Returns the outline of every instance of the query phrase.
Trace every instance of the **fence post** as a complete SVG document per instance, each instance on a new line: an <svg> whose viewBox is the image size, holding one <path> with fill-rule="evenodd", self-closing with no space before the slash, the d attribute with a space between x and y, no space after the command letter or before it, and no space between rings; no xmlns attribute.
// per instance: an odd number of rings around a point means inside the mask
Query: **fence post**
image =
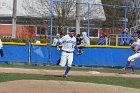
<svg viewBox="0 0 140 93"><path fill-rule="evenodd" d="M110 41L111 41L110 38L111 37L107 38L110 39L108 40L109 44L107 45L110 45Z"/></svg>
<svg viewBox="0 0 140 93"><path fill-rule="evenodd" d="M107 46L108 44L108 37L105 37L106 43Z"/></svg>
<svg viewBox="0 0 140 93"><path fill-rule="evenodd" d="M76 0L76 34L80 34L80 9L81 11L80 7L81 8L80 4L79 4L81 0Z"/></svg>
<svg viewBox="0 0 140 93"><path fill-rule="evenodd" d="M30 66L31 62L31 42L29 42L28 45L28 54L29 52L28 59L28 63Z"/></svg>
<svg viewBox="0 0 140 93"><path fill-rule="evenodd" d="M127 26L127 9L128 8L124 7L124 28L128 27Z"/></svg>
<svg viewBox="0 0 140 93"><path fill-rule="evenodd" d="M118 35L116 35L116 46L118 46Z"/></svg>
<svg viewBox="0 0 140 93"><path fill-rule="evenodd" d="M49 65L51 62L51 56L52 56L51 52L52 48L51 49L52 45L51 47L52 43L52 36L53 24L53 8L54 0L51 0L51 4L50 17L50 38L49 51Z"/></svg>
<svg viewBox="0 0 140 93"><path fill-rule="evenodd" d="M90 37L90 14L91 12L90 7L91 3L90 5L90 0L88 0L88 37Z"/></svg>
<svg viewBox="0 0 140 93"><path fill-rule="evenodd" d="M16 38L16 26L17 14L16 16L17 12L17 0L13 0L13 12L12 25L12 38Z"/></svg>

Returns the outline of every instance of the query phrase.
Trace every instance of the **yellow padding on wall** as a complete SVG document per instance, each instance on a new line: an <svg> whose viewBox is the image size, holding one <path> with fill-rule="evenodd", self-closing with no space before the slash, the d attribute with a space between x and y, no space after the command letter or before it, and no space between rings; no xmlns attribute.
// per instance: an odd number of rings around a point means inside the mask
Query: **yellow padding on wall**
<svg viewBox="0 0 140 93"><path fill-rule="evenodd" d="M90 48L130 48L130 46L114 46L102 45L88 45L83 47Z"/></svg>
<svg viewBox="0 0 140 93"><path fill-rule="evenodd" d="M89 48L130 48L130 46L115 46L101 45L90 45L82 46L78 45L78 47ZM3 44L8 45L26 45L26 43L22 43L8 42L2 42ZM49 45L47 43L35 44L37 43L30 43L33 45L44 46ZM51 45L55 47L57 45L53 44ZM60 46L62 46L61 44Z"/></svg>
<svg viewBox="0 0 140 93"><path fill-rule="evenodd" d="M130 48L130 46L114 46L102 45L90 45L82 46L78 45L78 47L89 48ZM57 45L53 44L51 45L55 47ZM60 47L62 46L61 44Z"/></svg>
<svg viewBox="0 0 140 93"><path fill-rule="evenodd" d="M2 42L3 44L8 45L26 45L26 43L21 43L9 42Z"/></svg>

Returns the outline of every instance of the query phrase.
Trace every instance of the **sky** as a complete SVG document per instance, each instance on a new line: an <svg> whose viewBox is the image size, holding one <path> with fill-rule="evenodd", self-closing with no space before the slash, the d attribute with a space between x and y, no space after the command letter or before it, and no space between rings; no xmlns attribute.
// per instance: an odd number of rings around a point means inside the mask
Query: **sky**
<svg viewBox="0 0 140 93"><path fill-rule="evenodd" d="M8 16L8 15L12 16L13 4L13 0L0 0L0 16ZM26 11L25 10L22 6L23 6L23 1L25 0L17 0L17 16L38 16L36 14L30 13ZM96 18L105 20L105 16L104 11L102 6L99 7L100 6L97 7L96 5L96 7L92 7L93 9L91 13L91 16L96 19ZM94 3L99 4L101 4L101 0L95 0L91 0L92 4L93 2L94 1ZM83 12L84 10L86 14L88 8L86 7L88 6L84 7L83 8ZM36 3L36 0L29 0L27 1L31 1ZM82 0L87 2L89 0ZM98 10L98 7L100 8ZM35 3L34 5L36 5Z"/></svg>
<svg viewBox="0 0 140 93"><path fill-rule="evenodd" d="M0 15L12 15L13 4L13 0L0 0ZM17 6L18 4L17 12L17 16L26 15L26 13L24 9L22 7L22 0L17 0Z"/></svg>

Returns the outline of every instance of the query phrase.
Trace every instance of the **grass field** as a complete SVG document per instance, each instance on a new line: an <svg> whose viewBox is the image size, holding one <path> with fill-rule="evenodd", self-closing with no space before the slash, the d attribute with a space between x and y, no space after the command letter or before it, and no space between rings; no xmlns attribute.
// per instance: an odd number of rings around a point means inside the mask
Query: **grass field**
<svg viewBox="0 0 140 93"><path fill-rule="evenodd" d="M42 75L26 74L20 74L14 73L16 74L1 73L0 76L0 82L4 82L16 80L31 80L29 79L34 80L54 80L67 81L84 82L97 83L101 84L105 84L121 86L127 87L136 88L140 89L140 79L138 78L127 78L115 77L111 77L95 76L71 76L68 78L64 78L60 76L54 75ZM7 64L1 64L0 67L4 67L17 68L22 68L35 69L39 69L56 70L63 70L66 68L62 68L55 66L35 66L23 65ZM105 72L121 73L120 69L114 68L101 68L101 67L99 68L95 67L97 68L91 67L73 67L72 70L77 71L92 71L90 70L94 71ZM140 70L136 70L136 73L139 74L140 74Z"/></svg>
<svg viewBox="0 0 140 93"><path fill-rule="evenodd" d="M104 84L114 85L127 87L136 88L140 89L140 79L136 78L135 79L133 78L127 78L111 77L107 77L91 76L71 76L68 78L64 78L60 76L45 75L41 75L25 74L0 74L0 82L4 82L16 80L53 80L68 81L83 82L95 83Z"/></svg>

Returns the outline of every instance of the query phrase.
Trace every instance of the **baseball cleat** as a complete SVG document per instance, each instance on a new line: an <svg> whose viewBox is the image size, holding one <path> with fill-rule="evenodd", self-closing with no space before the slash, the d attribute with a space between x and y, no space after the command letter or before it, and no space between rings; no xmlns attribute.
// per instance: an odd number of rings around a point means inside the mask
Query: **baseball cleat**
<svg viewBox="0 0 140 93"><path fill-rule="evenodd" d="M63 75L63 78L67 78L68 76L67 75Z"/></svg>
<svg viewBox="0 0 140 93"><path fill-rule="evenodd" d="M135 72L130 72L130 74L135 74Z"/></svg>
<svg viewBox="0 0 140 93"><path fill-rule="evenodd" d="M125 71L126 71L126 68L125 67L120 70Z"/></svg>

